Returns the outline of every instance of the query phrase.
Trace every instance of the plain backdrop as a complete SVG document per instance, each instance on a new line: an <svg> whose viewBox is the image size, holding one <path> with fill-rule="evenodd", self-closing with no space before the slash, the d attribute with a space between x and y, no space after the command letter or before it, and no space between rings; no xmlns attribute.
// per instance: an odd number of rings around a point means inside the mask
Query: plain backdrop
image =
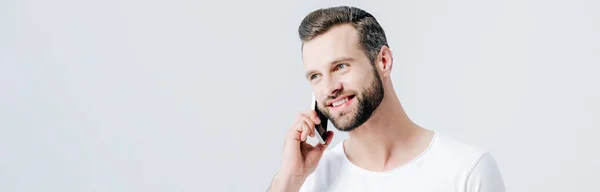
<svg viewBox="0 0 600 192"><path fill-rule="evenodd" d="M304 16L314 9L337 5L358 6L375 15L387 33L390 46L394 53L393 81L400 99L411 118L420 125L490 151L498 161L508 191L519 192L542 191L599 191L600 153L598 136L600 125L600 1L499 0L319 1L278 1L274 0L228 1L165 0L161 1L126 0L81 1L1 0L0 5L0 192L53 191L59 192L100 191L124 192L135 191L265 191L279 167L284 133L292 124L296 114L310 107L311 87L304 78L297 27ZM337 132L334 145L348 136L344 133Z"/></svg>

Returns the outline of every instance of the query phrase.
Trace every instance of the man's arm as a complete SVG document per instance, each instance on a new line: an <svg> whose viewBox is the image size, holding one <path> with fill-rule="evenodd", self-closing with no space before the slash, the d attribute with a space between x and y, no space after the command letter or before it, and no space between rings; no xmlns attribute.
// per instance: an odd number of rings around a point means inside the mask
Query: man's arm
<svg viewBox="0 0 600 192"><path fill-rule="evenodd" d="M488 152L482 156L473 169L467 180L466 187L466 192L504 192L505 190L504 182L495 160Z"/></svg>
<svg viewBox="0 0 600 192"><path fill-rule="evenodd" d="M284 174L278 173L277 173L272 182L270 186L267 190L267 192L298 192L304 182L305 178L299 177L301 176L292 176Z"/></svg>

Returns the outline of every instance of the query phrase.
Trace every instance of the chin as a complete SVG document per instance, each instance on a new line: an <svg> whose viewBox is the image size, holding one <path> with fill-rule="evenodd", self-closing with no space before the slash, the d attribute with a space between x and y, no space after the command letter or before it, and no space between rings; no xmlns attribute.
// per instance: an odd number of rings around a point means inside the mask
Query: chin
<svg viewBox="0 0 600 192"><path fill-rule="evenodd" d="M346 114L344 115L338 116L338 117L332 120L332 123L337 130L344 132L348 132L353 130L357 128L358 127L356 124L356 119L353 115L355 114Z"/></svg>

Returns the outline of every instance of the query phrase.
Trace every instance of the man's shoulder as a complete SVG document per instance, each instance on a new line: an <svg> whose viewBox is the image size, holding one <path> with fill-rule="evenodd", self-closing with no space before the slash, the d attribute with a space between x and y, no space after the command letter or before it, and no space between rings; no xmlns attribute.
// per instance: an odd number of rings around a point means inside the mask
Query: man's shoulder
<svg viewBox="0 0 600 192"><path fill-rule="evenodd" d="M439 170L452 175L458 178L459 186L464 187L459 191L467 191L476 189L480 189L483 191L504 191L504 186L503 179L495 159L490 153L490 152L481 147L470 144L468 144L446 136L439 136L436 148L432 154L431 159L437 162L435 167Z"/></svg>
<svg viewBox="0 0 600 192"><path fill-rule="evenodd" d="M436 135L433 145L432 145L428 155L432 159L437 159L445 165L443 166L455 166L462 169L467 168L467 169L474 166L484 157L490 155L488 151L482 147L471 144L466 143L445 135L437 134Z"/></svg>
<svg viewBox="0 0 600 192"><path fill-rule="evenodd" d="M452 137L438 133L436 133L435 141L435 147L436 147L440 150L445 151L449 153L465 155L481 155L487 152L484 148L458 140Z"/></svg>

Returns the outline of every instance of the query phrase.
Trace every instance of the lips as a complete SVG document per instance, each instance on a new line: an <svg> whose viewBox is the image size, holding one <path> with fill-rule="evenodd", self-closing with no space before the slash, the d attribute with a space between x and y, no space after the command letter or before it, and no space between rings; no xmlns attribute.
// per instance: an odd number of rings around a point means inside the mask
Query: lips
<svg viewBox="0 0 600 192"><path fill-rule="evenodd" d="M327 104L328 107L337 107L341 106L349 101L354 98L355 95L346 95L348 96L343 96L338 98L334 100L328 101Z"/></svg>
<svg viewBox="0 0 600 192"><path fill-rule="evenodd" d="M347 102L348 101L348 97L345 98L332 103L333 108L334 107L337 107Z"/></svg>

